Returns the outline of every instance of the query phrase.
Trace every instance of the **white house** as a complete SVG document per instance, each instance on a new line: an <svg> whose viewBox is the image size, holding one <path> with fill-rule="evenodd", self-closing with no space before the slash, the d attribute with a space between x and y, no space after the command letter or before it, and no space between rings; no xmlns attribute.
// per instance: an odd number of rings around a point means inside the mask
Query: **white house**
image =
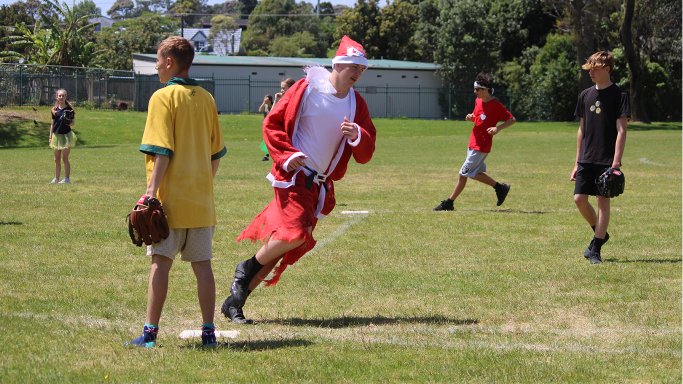
<svg viewBox="0 0 683 384"><path fill-rule="evenodd" d="M238 53L240 48L242 30L238 28L233 30L224 31L218 34L214 39L210 39L210 28L183 28L181 32L183 37L192 42L197 52L205 52L209 54L223 56L230 55L234 55Z"/></svg>
<svg viewBox="0 0 683 384"><path fill-rule="evenodd" d="M331 69L331 58L303 58L205 55L197 54L194 59L190 72L190 77L210 80L219 111L225 113L256 112L265 94L275 94L279 89L279 82L286 78L300 79L305 76L303 69L309 65L320 65ZM427 63L391 60L369 60L368 68L355 87L365 98L374 116L395 117L443 118L446 114L442 108L443 83L437 72L439 65ZM136 75L156 75L155 65L156 54L133 54L133 69Z"/></svg>

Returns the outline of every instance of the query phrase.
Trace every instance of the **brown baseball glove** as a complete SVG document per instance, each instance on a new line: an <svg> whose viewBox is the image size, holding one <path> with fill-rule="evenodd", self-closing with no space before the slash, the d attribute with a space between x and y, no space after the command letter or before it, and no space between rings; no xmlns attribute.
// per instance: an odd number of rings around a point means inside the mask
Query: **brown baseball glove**
<svg viewBox="0 0 683 384"><path fill-rule="evenodd" d="M142 243L149 245L160 242L163 239L167 238L169 234L169 228L166 216L159 200L153 197L143 195L139 200L128 216L128 226L129 234L133 244L137 246L142 246Z"/></svg>

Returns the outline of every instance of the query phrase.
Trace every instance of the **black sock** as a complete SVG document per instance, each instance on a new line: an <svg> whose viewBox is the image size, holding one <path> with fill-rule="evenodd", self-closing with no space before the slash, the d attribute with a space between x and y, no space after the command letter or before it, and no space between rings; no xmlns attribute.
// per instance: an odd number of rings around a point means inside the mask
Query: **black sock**
<svg viewBox="0 0 683 384"><path fill-rule="evenodd" d="M592 250L598 252L598 254L601 250L601 248L605 241L605 239L594 237L593 246Z"/></svg>
<svg viewBox="0 0 683 384"><path fill-rule="evenodd" d="M606 232L605 237L603 243L603 244L608 241L610 237L608 232ZM593 226L590 227L593 229L593 230L595 233L596 227L594 224Z"/></svg>
<svg viewBox="0 0 683 384"><path fill-rule="evenodd" d="M495 185L493 188L497 190L503 186L499 183L497 181Z"/></svg>
<svg viewBox="0 0 683 384"><path fill-rule="evenodd" d="M249 260L253 263L256 263L251 265L261 266L262 267L263 265L257 261L256 255L255 255Z"/></svg>

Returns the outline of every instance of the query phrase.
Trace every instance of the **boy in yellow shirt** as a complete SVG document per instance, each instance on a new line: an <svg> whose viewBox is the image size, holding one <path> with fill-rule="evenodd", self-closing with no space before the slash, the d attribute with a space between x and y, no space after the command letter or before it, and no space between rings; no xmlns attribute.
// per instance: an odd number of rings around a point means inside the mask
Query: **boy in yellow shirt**
<svg viewBox="0 0 683 384"><path fill-rule="evenodd" d="M154 93L150 99L147 119L140 149L146 157L147 189L141 200L154 196L161 201L167 214L170 230L168 238L147 247L147 255L151 257L146 318L142 335L129 342L129 345L151 348L155 346L161 314L167 293L169 272L176 255L180 252L181 260L190 262L197 281L198 297L203 319L202 332L202 345L216 346L214 319L215 303L215 283L211 265L213 233L216 223L213 182L220 160L227 152L223 140L218 121L216 105L211 94L199 86L197 82L189 77L189 71L194 55L194 49L190 42L181 37L169 37L158 45L156 68L160 82L167 85Z"/></svg>

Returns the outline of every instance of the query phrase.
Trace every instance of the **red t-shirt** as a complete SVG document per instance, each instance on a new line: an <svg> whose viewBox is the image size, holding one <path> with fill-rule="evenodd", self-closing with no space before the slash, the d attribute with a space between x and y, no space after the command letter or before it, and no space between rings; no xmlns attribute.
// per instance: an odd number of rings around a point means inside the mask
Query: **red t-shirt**
<svg viewBox="0 0 683 384"><path fill-rule="evenodd" d="M498 99L494 98L485 103L480 97L475 100L475 106L472 113L474 116L474 126L470 138L468 148L482 152L487 153L491 152L493 136L488 133L487 129L495 126L498 122L510 120L513 116L503 105Z"/></svg>

